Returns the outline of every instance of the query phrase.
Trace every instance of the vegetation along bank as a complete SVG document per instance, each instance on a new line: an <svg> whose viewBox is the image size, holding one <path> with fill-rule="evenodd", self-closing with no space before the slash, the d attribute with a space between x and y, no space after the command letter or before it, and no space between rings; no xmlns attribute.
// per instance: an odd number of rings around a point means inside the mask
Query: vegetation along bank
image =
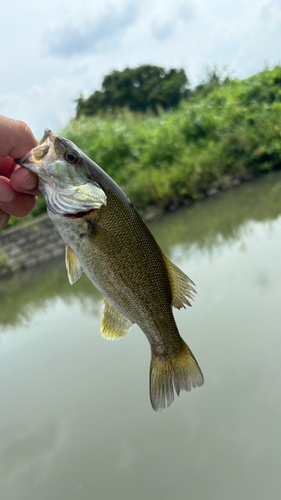
<svg viewBox="0 0 281 500"><path fill-rule="evenodd" d="M144 113L131 111L132 106L104 109L100 111L95 108L94 115L87 113L87 101L80 98L77 102L77 115L60 134L76 143L85 153L95 161L122 187L135 205L144 214L153 214L173 209L182 204L188 204L216 191L256 176L261 173L280 168L281 164L281 67L277 66L271 70L267 69L245 80L238 80L227 78L222 80L215 72L193 91L181 86L182 98L177 100L176 107L164 106L147 107ZM40 215L45 209L42 198L32 216ZM179 84L189 84L180 72ZM141 87L142 83L138 81L134 88ZM167 85L172 81L168 73ZM12 217L11 225L16 222Z"/></svg>

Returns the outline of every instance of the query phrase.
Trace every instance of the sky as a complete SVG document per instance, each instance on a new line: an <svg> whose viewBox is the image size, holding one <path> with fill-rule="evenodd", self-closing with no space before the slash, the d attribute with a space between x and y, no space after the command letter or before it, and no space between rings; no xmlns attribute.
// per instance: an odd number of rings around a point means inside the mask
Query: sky
<svg viewBox="0 0 281 500"><path fill-rule="evenodd" d="M181 0L51 0L40 2L33 0L11 0L1 5L0 56L0 114L25 121L31 127L37 138L41 138L45 126L59 133L75 114L75 100L81 95L87 97L100 87L104 76L114 70L146 64L152 64L168 68L184 68L191 84L195 85L204 78L207 68L219 67L235 78L245 78L268 67L281 63L281 0Z"/></svg>

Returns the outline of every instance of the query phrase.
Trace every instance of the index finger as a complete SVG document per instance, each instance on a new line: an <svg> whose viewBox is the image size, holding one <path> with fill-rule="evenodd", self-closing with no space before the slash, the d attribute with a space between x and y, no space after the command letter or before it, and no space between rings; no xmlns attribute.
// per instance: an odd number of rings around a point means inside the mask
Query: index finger
<svg viewBox="0 0 281 500"><path fill-rule="evenodd" d="M33 134L27 124L19 120L16 120L2 116L0 116L0 157L4 157L9 156L13 158L21 158L37 145L37 142Z"/></svg>

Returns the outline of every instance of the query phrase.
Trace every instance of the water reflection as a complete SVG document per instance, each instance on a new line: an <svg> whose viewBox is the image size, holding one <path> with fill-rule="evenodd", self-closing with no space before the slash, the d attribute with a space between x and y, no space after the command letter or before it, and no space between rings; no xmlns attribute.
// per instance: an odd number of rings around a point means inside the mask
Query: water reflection
<svg viewBox="0 0 281 500"><path fill-rule="evenodd" d="M274 221L281 213L281 171L260 178L197 204L191 208L183 209L165 216L158 220L151 223L150 227L152 231L166 255L170 256L180 244L181 258L186 258L190 252L203 251L210 254L226 242L239 242L243 245L243 239L251 230L250 221ZM95 314L99 314L100 308L97 304L98 298L102 299L100 294L84 275L74 286L70 286L67 277L64 263L62 260L53 264L30 271L25 272L9 280L0 280L0 298L2 305L0 312L0 326L14 325L31 317L33 312L39 308L43 309L50 301L58 296L67 303L79 300L85 309L90 310ZM265 286L267 278L262 274L257 278L261 287Z"/></svg>
<svg viewBox="0 0 281 500"><path fill-rule="evenodd" d="M206 199L189 209L184 209L168 215L158 221L152 222L151 227L157 239L161 239L161 243L167 254L179 243L187 252L194 244L197 249L211 252L213 248L228 242L235 242L248 233L248 223L252 221L262 222L275 220L281 213L281 172L276 172L242 185L227 192L220 193L214 197Z"/></svg>
<svg viewBox="0 0 281 500"><path fill-rule="evenodd" d="M117 342L107 342L100 336L101 297L87 278L83 277L72 288L68 283L64 262L1 283L0 308L1 335L0 356L0 482L1 500L71 500L96 498L100 500L148 499L161 500L190 498L198 500L277 499L280 495L281 344L280 327L281 268L279 264L281 243L281 173L276 173L169 215L151 224L152 231L167 254L197 282L199 292L193 308L175 312L179 330L194 352L204 372L206 383L202 388L181 395L168 410L156 415L150 407L148 394L149 346L142 332L135 325L125 338Z"/></svg>
<svg viewBox="0 0 281 500"><path fill-rule="evenodd" d="M43 310L59 297L66 303L70 304L74 301L80 301L84 308L97 314L100 309L97 304L99 297L101 300L101 295L88 279L84 276L76 283L74 289L69 283L63 258L53 263L40 267L35 270L23 272L15 276L8 280L2 280L0 288L0 298L2 305L0 312L0 322L3 326L14 325L26 321L31 318L35 311L39 309Z"/></svg>
<svg viewBox="0 0 281 500"><path fill-rule="evenodd" d="M2 429L0 436L0 452L1 492L11 496L17 497L26 485L26 477L33 475L35 484L40 485L48 476L51 465L54 459L64 445L68 430L64 423L58 421L45 423L44 426L35 427L28 425L24 429L20 423L9 425Z"/></svg>

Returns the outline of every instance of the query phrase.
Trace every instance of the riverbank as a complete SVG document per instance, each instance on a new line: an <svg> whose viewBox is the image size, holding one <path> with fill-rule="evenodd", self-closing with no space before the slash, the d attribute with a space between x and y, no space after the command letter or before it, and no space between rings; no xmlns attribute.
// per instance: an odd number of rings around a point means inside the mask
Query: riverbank
<svg viewBox="0 0 281 500"><path fill-rule="evenodd" d="M72 120L59 134L73 142L88 156L104 169L125 192L143 216L148 219L182 205L188 205L207 196L209 192L227 189L236 183L281 168L281 65L271 70L266 70L242 81L228 79L215 85L205 85L188 100L184 101L174 110L165 112L160 110L157 116L149 114L143 115L124 111L117 113ZM39 196L39 203L30 217L41 215L46 209L43 199ZM18 224L19 219L11 218L9 225Z"/></svg>
<svg viewBox="0 0 281 500"><path fill-rule="evenodd" d="M186 204L201 198L210 190L224 189L228 184L280 168L281 164L281 67L278 66L272 70L266 70L245 80L230 80L204 89L186 101L182 101L176 109L166 112L160 111L157 116L136 114L125 111L115 114L75 119L61 132L62 136L70 140L99 165L120 185L140 212L145 214L148 207L152 205L160 210L168 210L175 205Z"/></svg>
<svg viewBox="0 0 281 500"><path fill-rule="evenodd" d="M46 213L27 222L5 230L0 231L0 279L11 276L13 274L27 269L31 269L39 266L57 258L62 258L65 250L65 245L53 224ZM183 206L188 206L194 203L192 200L188 199L180 203L175 202L164 210L154 205L148 206L142 214L145 221L148 222L158 217L162 216L165 212L174 211ZM199 194L197 201L200 201L207 197L212 196L223 190L227 190L236 187L241 183L241 179L232 176L220 189L212 187L208 190ZM249 175L244 181L253 179L253 175Z"/></svg>
<svg viewBox="0 0 281 500"><path fill-rule="evenodd" d="M12 274L16 273L25 269L30 269L36 267L53 259L60 258L63 256L65 247L64 243L47 214L46 214L26 223L4 231L0 232L0 278L8 277Z"/></svg>

